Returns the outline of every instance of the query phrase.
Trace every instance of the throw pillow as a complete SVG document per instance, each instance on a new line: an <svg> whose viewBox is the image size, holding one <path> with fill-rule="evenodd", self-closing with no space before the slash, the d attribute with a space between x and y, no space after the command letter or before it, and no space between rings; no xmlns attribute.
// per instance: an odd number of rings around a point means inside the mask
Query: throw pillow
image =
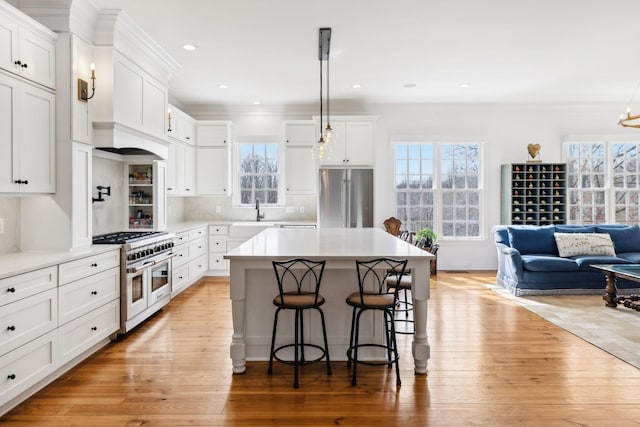
<svg viewBox="0 0 640 427"><path fill-rule="evenodd" d="M531 254L546 254L557 255L557 250L553 235L555 230L554 226L508 226L508 233L510 246L518 250L522 255Z"/></svg>
<svg viewBox="0 0 640 427"><path fill-rule="evenodd" d="M609 226L596 226L596 231L599 233L605 233L609 234L614 244L617 253L640 252L640 229L638 225L630 226L617 226L611 225Z"/></svg>
<svg viewBox="0 0 640 427"><path fill-rule="evenodd" d="M554 233L554 237L557 245L560 257L567 257L579 255L601 255L616 256L611 237L605 233Z"/></svg>

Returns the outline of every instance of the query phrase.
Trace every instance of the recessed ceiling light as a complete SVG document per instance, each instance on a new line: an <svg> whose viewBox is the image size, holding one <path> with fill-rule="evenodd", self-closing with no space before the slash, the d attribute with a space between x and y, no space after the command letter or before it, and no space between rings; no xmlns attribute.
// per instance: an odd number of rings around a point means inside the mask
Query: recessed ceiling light
<svg viewBox="0 0 640 427"><path fill-rule="evenodd" d="M228 87L228 85L224 84L220 84L217 86L221 89L227 89Z"/></svg>
<svg viewBox="0 0 640 427"><path fill-rule="evenodd" d="M259 105L262 103L258 100L257 100L252 103L255 105Z"/></svg>
<svg viewBox="0 0 640 427"><path fill-rule="evenodd" d="M466 88L470 87L470 83L468 83L464 82L466 83L461 83L459 84L459 88Z"/></svg>
<svg viewBox="0 0 640 427"><path fill-rule="evenodd" d="M407 83L403 85L403 87L408 88L413 88L417 86L416 83Z"/></svg>
<svg viewBox="0 0 640 427"><path fill-rule="evenodd" d="M189 51L195 51L197 48L197 46L192 44L185 44L184 46L183 44L183 49Z"/></svg>
<svg viewBox="0 0 640 427"><path fill-rule="evenodd" d="M361 87L361 85L356 83L357 84L353 84L352 87L352 88L356 89L360 89Z"/></svg>

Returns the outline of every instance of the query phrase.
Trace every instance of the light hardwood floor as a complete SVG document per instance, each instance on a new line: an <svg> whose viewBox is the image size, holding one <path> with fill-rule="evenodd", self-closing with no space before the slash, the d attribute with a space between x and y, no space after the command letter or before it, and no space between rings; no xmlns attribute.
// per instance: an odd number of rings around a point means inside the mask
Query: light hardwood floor
<svg viewBox="0 0 640 427"><path fill-rule="evenodd" d="M292 367L275 364L273 377L266 376L266 362L249 362L246 374L232 375L228 347L232 328L227 280L204 279L176 298L165 310L121 341L112 343L0 419L0 426L171 426L194 425L219 426L317 425L368 426L614 426L637 425L640 421L640 371L486 289L482 284L494 282L494 272L441 272L432 281L428 328L431 351L428 376L415 376L411 370L410 336L400 336L402 387L396 388L393 368L359 366L357 387L351 387L349 373L344 362L333 362L333 377L326 376L323 362L302 368L299 391L292 388Z"/></svg>

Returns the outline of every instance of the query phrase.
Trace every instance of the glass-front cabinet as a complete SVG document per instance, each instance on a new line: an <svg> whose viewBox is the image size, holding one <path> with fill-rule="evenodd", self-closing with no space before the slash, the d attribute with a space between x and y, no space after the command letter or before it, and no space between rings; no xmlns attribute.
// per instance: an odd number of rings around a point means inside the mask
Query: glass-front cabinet
<svg viewBox="0 0 640 427"><path fill-rule="evenodd" d="M166 230L166 165L164 161L157 160L139 163L127 163L125 168L126 196L125 204L126 210L126 228L130 230Z"/></svg>

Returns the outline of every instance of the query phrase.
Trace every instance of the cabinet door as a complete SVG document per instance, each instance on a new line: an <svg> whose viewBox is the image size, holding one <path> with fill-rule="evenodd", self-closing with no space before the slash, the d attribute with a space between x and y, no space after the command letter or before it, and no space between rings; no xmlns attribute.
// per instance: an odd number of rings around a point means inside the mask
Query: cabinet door
<svg viewBox="0 0 640 427"><path fill-rule="evenodd" d="M13 62L18 60L18 27L16 22L3 14L0 14L0 67L11 72L17 72L17 65Z"/></svg>
<svg viewBox="0 0 640 427"><path fill-rule="evenodd" d="M15 193L19 191L20 186L14 181L18 178L14 169L17 165L14 161L14 155L15 147L14 138L15 130L14 128L16 120L13 113L13 108L16 102L17 91L16 82L13 78L0 74L0 142L0 182L0 193Z"/></svg>
<svg viewBox="0 0 640 427"><path fill-rule="evenodd" d="M291 146L287 145L285 153L286 195L309 194L316 194L315 178L316 174L315 162L311 154L312 147L308 146Z"/></svg>
<svg viewBox="0 0 640 427"><path fill-rule="evenodd" d="M198 146L205 147L225 147L230 146L230 125L226 123L221 124L199 124L197 127L197 140Z"/></svg>
<svg viewBox="0 0 640 427"><path fill-rule="evenodd" d="M296 145L313 145L314 142L317 142L318 136L316 133L316 124L312 121L301 121L299 122L289 122L285 123L285 142L287 146Z"/></svg>
<svg viewBox="0 0 640 427"><path fill-rule="evenodd" d="M160 84L151 79L149 76L145 76L143 87L142 120L143 130L149 134L164 138L166 134L167 94L167 89Z"/></svg>
<svg viewBox="0 0 640 427"><path fill-rule="evenodd" d="M205 148L197 150L196 169L196 186L197 194L202 195L226 195L231 194L229 187L229 151L225 148Z"/></svg>
<svg viewBox="0 0 640 427"><path fill-rule="evenodd" d="M19 159L18 164L18 179L28 182L21 185L21 192L38 193L55 193L55 96L50 92L25 83L24 89L18 101L18 106L16 116L16 142Z"/></svg>
<svg viewBox="0 0 640 427"><path fill-rule="evenodd" d="M353 165L364 166L373 165L373 124L370 122L347 122L345 132L346 147L345 148L345 157L348 165Z"/></svg>
<svg viewBox="0 0 640 427"><path fill-rule="evenodd" d="M55 88L55 44L52 42L39 36L34 32L22 28L20 31L19 46L20 58L22 63L21 68L22 70L21 75L24 77L39 83L47 87Z"/></svg>
<svg viewBox="0 0 640 427"><path fill-rule="evenodd" d="M163 161L154 161L153 173L154 175L153 180L154 184L153 188L154 208L154 225L156 230L166 230L167 224L167 216L166 185L166 163Z"/></svg>
<svg viewBox="0 0 640 427"><path fill-rule="evenodd" d="M196 144L196 122L190 117L185 115L183 123L183 139L185 143L192 145Z"/></svg>
<svg viewBox="0 0 640 427"><path fill-rule="evenodd" d="M73 142L72 179L72 193L73 197L72 202L72 236L73 247L89 247L92 243L92 190L91 186L92 180L92 147L83 143Z"/></svg>
<svg viewBox="0 0 640 427"><path fill-rule="evenodd" d="M194 177L195 153L195 148L186 145L183 149L183 155L184 159L183 164L183 186L185 195L195 195L195 181Z"/></svg>
<svg viewBox="0 0 640 427"><path fill-rule="evenodd" d="M167 195L174 195L178 194L177 179L177 171L178 167L177 160L177 156L178 144L173 142L169 142L168 152L166 176Z"/></svg>

